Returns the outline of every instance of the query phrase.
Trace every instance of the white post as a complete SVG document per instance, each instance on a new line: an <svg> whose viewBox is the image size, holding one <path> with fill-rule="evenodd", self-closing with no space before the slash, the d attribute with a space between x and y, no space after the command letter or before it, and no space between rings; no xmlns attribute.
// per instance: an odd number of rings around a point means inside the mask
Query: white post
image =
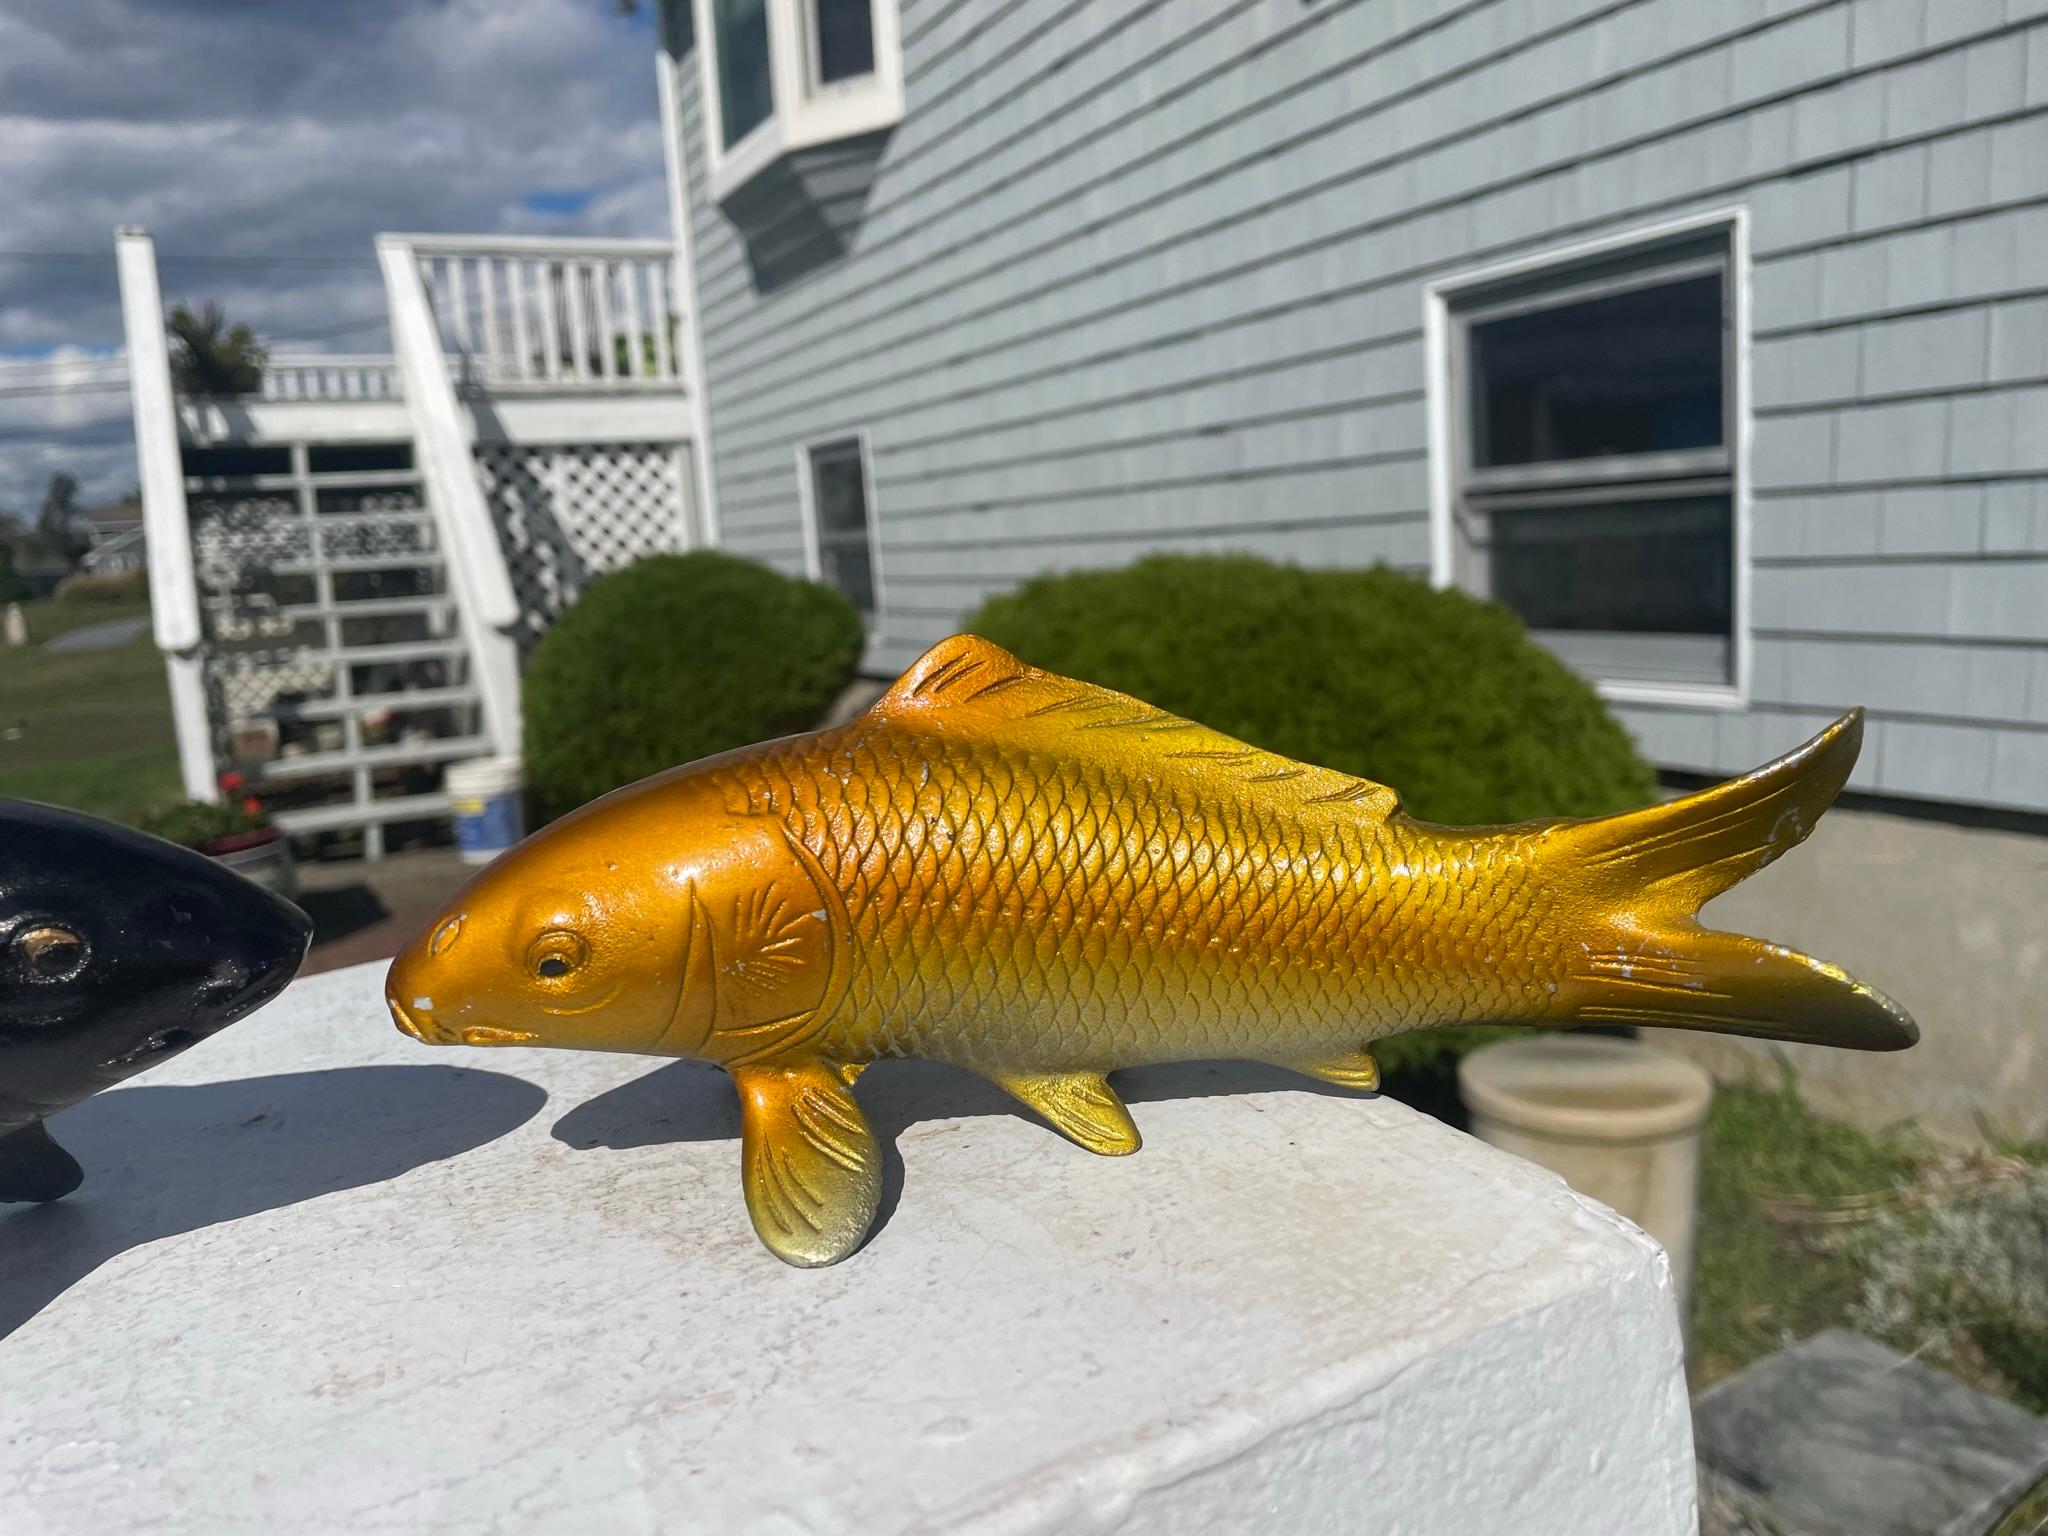
<svg viewBox="0 0 2048 1536"><path fill-rule="evenodd" d="M380 235L376 246L386 288L392 337L420 468L441 540L483 706L485 729L498 753L516 756L522 744L517 642L512 632L520 620L519 607L478 478L471 444L414 249L404 239Z"/></svg>
<svg viewBox="0 0 2048 1536"><path fill-rule="evenodd" d="M692 456L696 471L698 505L704 544L716 547L720 541L712 445L695 276L693 238L690 219L687 149L683 136L680 99L680 62L664 49L657 53L656 66L674 250L672 289L679 312L676 363L691 420ZM667 317L665 304L656 321L666 331ZM696 543L691 530L685 529L685 547Z"/></svg>
<svg viewBox="0 0 2048 1536"><path fill-rule="evenodd" d="M200 647L203 639L163 311L152 238L142 229L126 226L117 232L116 251L143 508L154 639L165 660L183 785L189 798L212 801L219 798Z"/></svg>

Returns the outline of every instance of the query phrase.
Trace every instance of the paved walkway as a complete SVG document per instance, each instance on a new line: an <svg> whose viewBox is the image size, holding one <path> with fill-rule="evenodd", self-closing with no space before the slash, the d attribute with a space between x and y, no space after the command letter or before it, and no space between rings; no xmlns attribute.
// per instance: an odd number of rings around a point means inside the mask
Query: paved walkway
<svg viewBox="0 0 2048 1536"><path fill-rule="evenodd" d="M42 648L46 653L79 652L114 649L125 645L143 633L149 626L150 618L145 615L110 620L84 625L61 634L46 642Z"/></svg>
<svg viewBox="0 0 2048 1536"><path fill-rule="evenodd" d="M380 861L350 860L299 865L300 904L315 920L315 942L301 974L310 975L372 960L389 959L475 872L452 847L398 853Z"/></svg>

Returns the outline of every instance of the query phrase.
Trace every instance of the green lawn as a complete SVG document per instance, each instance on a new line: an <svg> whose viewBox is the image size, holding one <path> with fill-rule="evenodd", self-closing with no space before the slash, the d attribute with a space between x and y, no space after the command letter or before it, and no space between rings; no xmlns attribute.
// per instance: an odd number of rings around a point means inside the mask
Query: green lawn
<svg viewBox="0 0 2048 1536"><path fill-rule="evenodd" d="M131 821L151 805L178 796L180 785L163 662L147 632L116 649L50 654L41 648L48 639L85 624L147 614L146 603L60 603L47 601L23 604L31 644L21 649L0 648L0 794L46 801Z"/></svg>
<svg viewBox="0 0 2048 1536"><path fill-rule="evenodd" d="M1935 1145L1908 1126L1873 1135L1822 1117L1807 1108L1790 1078L1718 1088L1703 1137L1688 1357L1694 1388L1702 1388L1792 1341L1833 1325L1890 1335L1884 1341L2037 1412L2048 1407L2048 1328L2034 1299L2004 1300L1997 1281L2007 1268L2024 1276L2048 1233L2038 1170L2048 1165L2048 1143L2002 1144L1973 1157ZM1903 1274L1908 1302L1889 1329L1873 1326L1866 1285L1884 1275L1898 1297Z"/></svg>
<svg viewBox="0 0 2048 1536"><path fill-rule="evenodd" d="M1829 1200L1888 1191L1913 1178L1930 1155L1925 1142L1906 1132L1876 1137L1813 1114L1790 1083L1719 1087L1704 1132L1695 1246L1690 1353L1695 1384L1703 1387L1793 1339L1845 1322L1863 1286L1863 1267L1849 1254L1814 1245L1772 1217L1770 1202L1784 1198Z"/></svg>

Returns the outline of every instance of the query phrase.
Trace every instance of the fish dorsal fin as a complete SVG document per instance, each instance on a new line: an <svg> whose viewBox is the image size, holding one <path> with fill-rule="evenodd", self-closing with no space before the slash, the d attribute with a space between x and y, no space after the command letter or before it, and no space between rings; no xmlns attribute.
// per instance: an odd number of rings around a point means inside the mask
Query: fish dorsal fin
<svg viewBox="0 0 2048 1536"><path fill-rule="evenodd" d="M1383 821L1400 807L1397 793L1383 785L1266 751L1123 694L1028 666L998 645L971 635L956 635L930 648L872 707L869 714L877 723L940 735L989 739L1052 755L1115 760L1120 767L1164 771L1179 768L1252 789L1274 802L1347 808L1362 820Z"/></svg>

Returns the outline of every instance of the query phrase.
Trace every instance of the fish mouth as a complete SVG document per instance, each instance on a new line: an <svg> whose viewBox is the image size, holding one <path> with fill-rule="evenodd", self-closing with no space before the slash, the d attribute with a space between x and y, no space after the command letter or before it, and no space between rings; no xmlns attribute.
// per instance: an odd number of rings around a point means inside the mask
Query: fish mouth
<svg viewBox="0 0 2048 1536"><path fill-rule="evenodd" d="M433 1045L446 1045L458 1043L428 1015L417 1015L395 997L387 996L387 1004L395 1025L400 1032L421 1043Z"/></svg>
<svg viewBox="0 0 2048 1536"><path fill-rule="evenodd" d="M395 997L387 996L387 1004L396 1026L401 1032L422 1043L433 1045L503 1046L535 1043L541 1038L537 1033L473 1024L456 1031L436 1021L430 1013L416 1012Z"/></svg>

